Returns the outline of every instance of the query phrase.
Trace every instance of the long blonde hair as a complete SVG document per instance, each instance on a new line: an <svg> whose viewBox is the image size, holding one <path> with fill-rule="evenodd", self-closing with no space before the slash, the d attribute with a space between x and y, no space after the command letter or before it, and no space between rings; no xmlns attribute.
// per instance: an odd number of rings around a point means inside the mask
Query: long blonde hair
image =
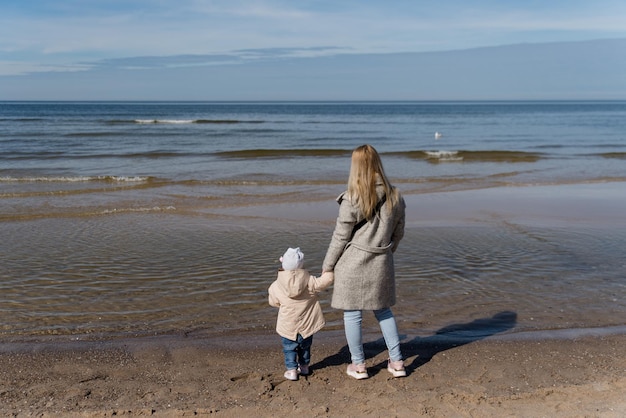
<svg viewBox="0 0 626 418"><path fill-rule="evenodd" d="M377 183L382 183L389 206L390 211L398 202L398 192L396 188L391 185L385 174L379 154L371 145L366 144L356 148L352 154L351 165L348 183L348 195L352 201L358 205L363 214L366 219L371 219L375 212L379 200L376 191L376 187Z"/></svg>

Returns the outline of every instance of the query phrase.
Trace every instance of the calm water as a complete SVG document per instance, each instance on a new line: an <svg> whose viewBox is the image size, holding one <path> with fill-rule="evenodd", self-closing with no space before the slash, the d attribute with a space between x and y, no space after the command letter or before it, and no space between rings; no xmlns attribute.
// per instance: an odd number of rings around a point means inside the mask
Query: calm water
<svg viewBox="0 0 626 418"><path fill-rule="evenodd" d="M351 149L368 142L381 152L388 174L407 196L427 196L435 192L538 185L623 183L626 179L626 102L324 103L0 103L0 339L24 339L58 334L77 338L199 330L218 331L274 328L275 312L266 304L266 290L274 276L277 258L287 246L301 245L316 274L332 231L334 215L320 216L321 221L270 223L256 219L255 213L273 203L330 202L345 187ZM572 223L567 227L521 227L501 222L465 226L411 227L397 257L400 298L397 314L405 331L432 330L509 311L518 313L517 329L547 329L623 325L626 311L623 255L626 251L626 224L597 228ZM341 327L338 314L327 307L328 294L323 298L330 329Z"/></svg>

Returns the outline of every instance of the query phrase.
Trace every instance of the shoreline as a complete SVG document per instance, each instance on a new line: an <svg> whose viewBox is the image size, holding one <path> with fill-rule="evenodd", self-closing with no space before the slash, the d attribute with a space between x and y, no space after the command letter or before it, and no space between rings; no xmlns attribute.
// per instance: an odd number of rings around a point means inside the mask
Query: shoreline
<svg viewBox="0 0 626 418"><path fill-rule="evenodd" d="M0 341L0 355L5 355L43 351L79 351L95 349L113 349L159 345L164 345L174 347L186 345L199 346L209 349L224 349L233 345L251 341L255 348L268 349L276 346L276 334L271 326L262 331L245 329L217 332L207 329L155 334L129 335L92 335L88 337L75 335L43 336L5 341ZM493 328L492 324L486 323L483 318L464 324L451 324L436 331L406 332L399 321L399 329L401 336L401 344L405 346L424 344L445 344L462 345L483 340L506 343L511 342L576 340L583 338L598 338L626 336L626 325L613 325L579 328L540 329L515 331L513 324L509 330L506 324L501 330ZM330 343L338 344L344 342L343 329L324 329L316 334ZM374 327L363 326L363 340L375 340L380 338L378 330Z"/></svg>

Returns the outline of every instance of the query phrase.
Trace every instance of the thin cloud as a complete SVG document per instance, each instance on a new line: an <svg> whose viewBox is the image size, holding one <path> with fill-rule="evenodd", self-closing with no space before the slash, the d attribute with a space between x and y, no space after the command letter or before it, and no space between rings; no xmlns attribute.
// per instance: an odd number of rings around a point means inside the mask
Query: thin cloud
<svg viewBox="0 0 626 418"><path fill-rule="evenodd" d="M82 68L105 69L121 69L128 70L170 68L242 64L249 62L269 61L288 58L319 57L346 51L346 48L332 47L312 47L308 48L279 48L245 49L233 51L225 54L194 54L163 56L142 56L105 59L78 63Z"/></svg>
<svg viewBox="0 0 626 418"><path fill-rule="evenodd" d="M61 73L85 71L92 69L93 65L85 64L56 65L54 64L42 64L19 61L4 61L0 60L0 76L19 76L38 73Z"/></svg>
<svg viewBox="0 0 626 418"><path fill-rule="evenodd" d="M349 48L321 46L319 47L295 48L268 48L246 49L235 50L234 53L240 54L243 57L254 59L272 59L279 58L302 57L314 57L331 55L348 51L353 49Z"/></svg>
<svg viewBox="0 0 626 418"><path fill-rule="evenodd" d="M175 56L146 56L106 59L93 62L84 62L83 65L101 69L105 68L110 69L142 69L165 68L173 68L210 65L229 64L239 63L242 59L234 55L177 55Z"/></svg>

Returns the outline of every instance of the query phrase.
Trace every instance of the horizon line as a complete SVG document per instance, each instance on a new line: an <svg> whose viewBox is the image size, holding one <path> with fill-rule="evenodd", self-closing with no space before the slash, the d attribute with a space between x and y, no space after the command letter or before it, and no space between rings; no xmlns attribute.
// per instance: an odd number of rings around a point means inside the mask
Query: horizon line
<svg viewBox="0 0 626 418"><path fill-rule="evenodd" d="M529 103L534 102L621 102L626 101L626 97L619 99L593 99L585 98L577 99L573 98L561 99L555 98L533 99L400 99L396 100L392 99L339 99L319 100L321 99L309 100L305 99L299 100L284 100L278 99L274 100L270 99L260 100L216 100L212 99L200 100L178 99L67 99L0 99L0 103L56 103L60 102L67 103L118 103L122 102L129 103L234 103L305 103L317 103L321 104L326 103L449 103L453 102L464 103L472 103L489 102L493 103L502 102L525 102Z"/></svg>

